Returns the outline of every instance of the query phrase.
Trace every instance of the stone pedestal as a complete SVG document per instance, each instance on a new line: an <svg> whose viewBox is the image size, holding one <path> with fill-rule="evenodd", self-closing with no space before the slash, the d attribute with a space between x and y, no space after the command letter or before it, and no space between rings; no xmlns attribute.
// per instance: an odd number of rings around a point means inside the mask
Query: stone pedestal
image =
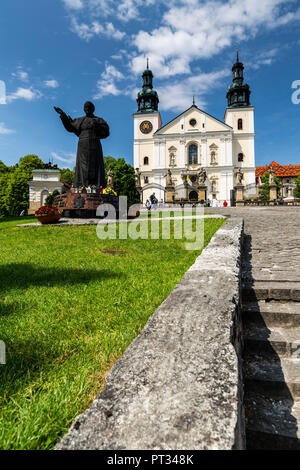
<svg viewBox="0 0 300 470"><path fill-rule="evenodd" d="M54 205L58 207L63 213L63 217L70 218L96 218L97 209L104 204L110 204L115 208L116 212L116 217L119 217L119 196L90 193L74 193L69 192L56 196L54 201Z"/></svg>
<svg viewBox="0 0 300 470"><path fill-rule="evenodd" d="M140 195L140 202L143 203L143 197L142 186L136 186L136 188L138 191Z"/></svg>
<svg viewBox="0 0 300 470"><path fill-rule="evenodd" d="M205 184L204 183L200 183L198 187L198 199L199 201L204 200L205 202L206 198L206 189L207 189Z"/></svg>
<svg viewBox="0 0 300 470"><path fill-rule="evenodd" d="M166 186L166 203L172 203L174 202L174 198L175 190L174 186Z"/></svg>
<svg viewBox="0 0 300 470"><path fill-rule="evenodd" d="M235 186L235 191L236 197L235 195L236 201L236 205L239 206L244 205L244 186L243 184L239 184Z"/></svg>
<svg viewBox="0 0 300 470"><path fill-rule="evenodd" d="M269 195L270 205L274 205L274 200L277 201L277 184L275 183L271 183L269 186Z"/></svg>

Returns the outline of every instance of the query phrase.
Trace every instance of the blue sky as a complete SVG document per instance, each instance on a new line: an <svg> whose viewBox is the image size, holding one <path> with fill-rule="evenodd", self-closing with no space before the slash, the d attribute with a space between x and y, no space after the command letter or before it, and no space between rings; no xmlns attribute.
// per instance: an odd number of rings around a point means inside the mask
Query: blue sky
<svg viewBox="0 0 300 470"><path fill-rule="evenodd" d="M283 164L300 164L300 106L292 103L292 83L300 78L300 1L263 0L13 0L2 2L0 20L0 79L6 85L6 99L0 98L0 160L11 165L28 153L38 154L46 163L50 158L62 168L74 166L77 138L64 130L52 106L57 105L74 118L81 116L84 102L91 99L96 105L96 115L103 117L110 124L111 136L102 142L104 154L124 158L132 164L133 130L132 114L137 110L135 98L141 83L141 74L145 68L147 55L154 74L154 84L159 94L162 119L164 124L191 105L193 93L198 106L223 121L226 104L226 90L232 79L231 70L237 46L245 66L245 78L252 90L251 101L256 109L256 165L263 165L275 160Z"/></svg>

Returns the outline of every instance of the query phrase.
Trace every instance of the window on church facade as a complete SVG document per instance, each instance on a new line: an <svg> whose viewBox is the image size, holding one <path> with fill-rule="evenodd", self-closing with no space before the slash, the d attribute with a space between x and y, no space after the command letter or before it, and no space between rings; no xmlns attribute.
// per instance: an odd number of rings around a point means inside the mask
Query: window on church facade
<svg viewBox="0 0 300 470"><path fill-rule="evenodd" d="M144 157L144 165L148 165L149 163L149 158L148 157Z"/></svg>
<svg viewBox="0 0 300 470"><path fill-rule="evenodd" d="M239 153L238 158L238 162L243 162L244 161L244 157L243 153Z"/></svg>
<svg viewBox="0 0 300 470"><path fill-rule="evenodd" d="M145 184L149 183L149 177L147 176L144 177L144 182Z"/></svg>
<svg viewBox="0 0 300 470"><path fill-rule="evenodd" d="M193 164L198 164L198 146L195 144L193 144L189 146L188 153L188 161L190 165Z"/></svg>
<svg viewBox="0 0 300 470"><path fill-rule="evenodd" d="M238 130L243 130L243 120L242 119L238 119Z"/></svg>

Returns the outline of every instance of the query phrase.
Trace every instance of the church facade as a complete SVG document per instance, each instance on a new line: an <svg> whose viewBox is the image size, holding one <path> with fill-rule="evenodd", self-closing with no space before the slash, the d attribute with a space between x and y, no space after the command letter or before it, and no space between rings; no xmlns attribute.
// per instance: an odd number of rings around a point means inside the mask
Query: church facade
<svg viewBox="0 0 300 470"><path fill-rule="evenodd" d="M143 74L143 87L137 96L138 110L134 115L134 168L139 169L143 202L145 202L154 191L158 201L166 200L166 182L167 172L171 171L172 183L174 187L174 200L188 199L193 200L198 199L199 171L205 170L206 175L205 184L205 199L216 199L221 204L226 200L228 204L234 203L234 191L237 171L243 171L243 185L247 188L255 187L255 143L254 108L250 103L250 86L244 82L244 67L237 54L237 60L232 69L233 73L233 81L227 91L227 106L223 122L197 107L195 103L167 124L162 126L161 116L158 109L159 99L157 93L153 88L153 75L147 64L147 68Z"/></svg>

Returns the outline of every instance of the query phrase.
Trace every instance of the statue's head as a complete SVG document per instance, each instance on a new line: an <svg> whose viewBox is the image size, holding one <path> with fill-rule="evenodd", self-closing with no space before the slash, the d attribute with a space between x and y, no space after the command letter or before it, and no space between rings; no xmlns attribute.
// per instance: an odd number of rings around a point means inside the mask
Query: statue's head
<svg viewBox="0 0 300 470"><path fill-rule="evenodd" d="M93 103L88 101L84 104L84 111L86 114L87 115L93 115L94 111L95 111L95 107Z"/></svg>

